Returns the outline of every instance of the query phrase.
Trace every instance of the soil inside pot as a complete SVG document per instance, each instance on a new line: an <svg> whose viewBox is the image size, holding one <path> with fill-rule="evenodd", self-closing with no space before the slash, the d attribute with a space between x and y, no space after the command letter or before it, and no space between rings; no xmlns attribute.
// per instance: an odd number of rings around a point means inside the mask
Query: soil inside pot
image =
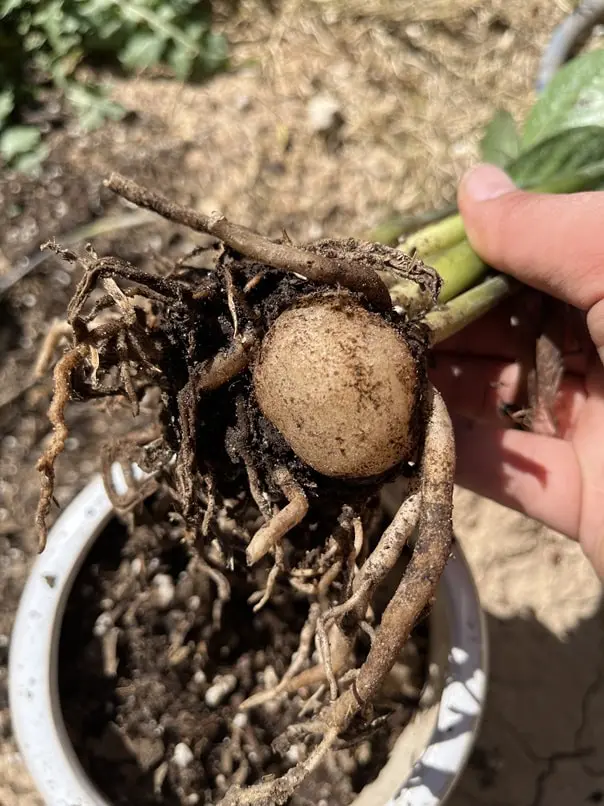
<svg viewBox="0 0 604 806"><path fill-rule="evenodd" d="M238 710L241 702L253 693L275 685L286 670L297 647L309 607L306 597L292 595L291 587L278 588L267 605L255 614L247 599L256 587L240 575L228 577L232 592L223 609L219 628L212 624L217 590L210 576L193 572L188 551L169 517L159 517L154 504L147 502L130 530L116 519L104 530L80 571L67 605L60 644L59 671L60 696L67 730L82 764L100 791L114 804L187 806L217 803L232 783L250 784L268 775L282 775L311 749L293 736L274 744L294 723L313 718L312 708L302 718L299 711L312 692L305 690L249 711ZM291 799L292 806L315 804L348 806L360 790L377 776L399 734L415 712L427 669L428 625L425 619L416 629L393 672L374 715L384 719L371 734L333 752Z"/></svg>

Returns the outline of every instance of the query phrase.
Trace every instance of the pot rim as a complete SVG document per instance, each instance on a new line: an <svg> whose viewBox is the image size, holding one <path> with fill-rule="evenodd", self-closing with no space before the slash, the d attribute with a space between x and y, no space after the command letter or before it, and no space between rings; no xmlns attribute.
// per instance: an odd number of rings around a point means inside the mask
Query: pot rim
<svg viewBox="0 0 604 806"><path fill-rule="evenodd" d="M67 733L59 701L58 678L58 652L60 631L66 604L76 577L93 543L114 514L101 477L96 475L72 501L50 530L47 549L36 559L22 594L11 637L9 664L9 699L13 729L21 754L39 792L49 806L112 806L96 788L80 764ZM487 675L487 641L486 624L471 573L458 543L443 575L441 585L445 601L450 640L449 655L436 723L425 748L387 806L435 806L442 804L456 783L471 751L484 711Z"/></svg>

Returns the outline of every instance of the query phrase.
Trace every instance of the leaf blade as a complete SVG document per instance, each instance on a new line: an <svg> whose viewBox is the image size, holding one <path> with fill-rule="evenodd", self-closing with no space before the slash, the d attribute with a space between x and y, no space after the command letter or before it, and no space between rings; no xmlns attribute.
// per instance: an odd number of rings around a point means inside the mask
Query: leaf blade
<svg viewBox="0 0 604 806"><path fill-rule="evenodd" d="M604 126L604 49L583 54L574 59L559 70L531 110L524 124L521 141L522 151L564 130L592 125Z"/></svg>
<svg viewBox="0 0 604 806"><path fill-rule="evenodd" d="M569 176L604 160L604 127L596 126L586 126L560 132L521 153L516 159L506 166L507 171L515 182L524 187L536 186L562 175Z"/></svg>
<svg viewBox="0 0 604 806"><path fill-rule="evenodd" d="M503 168L512 160L518 156L520 149L520 138L514 118L507 110L499 109L486 127L480 145L481 160Z"/></svg>
<svg viewBox="0 0 604 806"><path fill-rule="evenodd" d="M33 150L40 144L41 138L41 131L35 126L17 125L6 128L0 135L0 153L6 162L9 163L17 157Z"/></svg>
<svg viewBox="0 0 604 806"><path fill-rule="evenodd" d="M10 88L0 90L0 127L9 118L14 108L14 91Z"/></svg>
<svg viewBox="0 0 604 806"><path fill-rule="evenodd" d="M159 62L163 54L166 42L165 38L153 32L140 32L132 35L119 55L120 61L125 68L129 70L142 70L147 69Z"/></svg>

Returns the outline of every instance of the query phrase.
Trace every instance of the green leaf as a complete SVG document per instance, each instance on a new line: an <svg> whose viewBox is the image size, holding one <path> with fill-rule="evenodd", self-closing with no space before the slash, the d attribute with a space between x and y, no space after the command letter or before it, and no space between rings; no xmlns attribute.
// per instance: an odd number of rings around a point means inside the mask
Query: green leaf
<svg viewBox="0 0 604 806"><path fill-rule="evenodd" d="M530 112L525 124L522 136L522 151L564 130L591 125L604 126L604 49L586 53L572 60L558 71Z"/></svg>
<svg viewBox="0 0 604 806"><path fill-rule="evenodd" d="M228 63L228 47L226 38L222 35L209 32L204 35L200 45L198 57L192 75L196 78L200 78L214 73L220 70L225 69Z"/></svg>
<svg viewBox="0 0 604 806"><path fill-rule="evenodd" d="M559 176L569 176L604 160L604 127L596 126L586 126L561 132L524 152L511 163L507 165L506 169L516 183L524 187L536 186Z"/></svg>
<svg viewBox="0 0 604 806"><path fill-rule="evenodd" d="M130 70L141 69L146 69L156 64L161 58L165 48L166 38L153 32L153 33L140 32L133 35L119 55L120 60L126 69Z"/></svg>
<svg viewBox="0 0 604 806"><path fill-rule="evenodd" d="M169 49L167 60L169 65L172 69L176 78L181 81L184 81L190 77L196 57L189 49L180 45L177 45Z"/></svg>
<svg viewBox="0 0 604 806"><path fill-rule="evenodd" d="M76 78L76 70L80 63L101 64L110 68L120 64L128 71L146 69L157 64L169 64L181 80L204 78L227 65L227 50L225 37L211 33L212 0L0 0L0 72L5 80L0 79L0 132L14 113L16 117L27 110L22 108L35 101L37 92L50 85L63 94L73 107L84 129L94 128L108 118L115 119L123 116L124 110L92 86L79 84ZM14 134L7 137L5 149L11 154Z"/></svg>
<svg viewBox="0 0 604 806"><path fill-rule="evenodd" d="M29 0L0 0L0 18L5 17L13 11L25 5Z"/></svg>
<svg viewBox="0 0 604 806"><path fill-rule="evenodd" d="M99 22L101 15L106 15L107 12L113 11L116 7L115 0L87 0L81 5L80 12L85 16L93 19L96 18Z"/></svg>
<svg viewBox="0 0 604 806"><path fill-rule="evenodd" d="M36 126L30 126L21 125L10 127L4 130L0 136L0 153L6 162L11 162L16 156L24 154L31 151L40 143L41 137L41 132Z"/></svg>
<svg viewBox="0 0 604 806"><path fill-rule="evenodd" d="M184 47L188 47L194 54L199 49L199 43L188 39L182 29L172 23L170 19L173 15L168 6L161 7L157 13L148 5L122 0L120 10L126 20L131 20L139 24L144 23L151 30L165 38L170 38Z"/></svg>
<svg viewBox="0 0 604 806"><path fill-rule="evenodd" d="M47 146L41 143L28 153L20 155L13 160L11 167L18 172L34 176L39 174L42 165L48 156L49 150Z"/></svg>
<svg viewBox="0 0 604 806"><path fill-rule="evenodd" d="M55 82L60 88L65 79L73 74L85 55L81 49L74 48L65 55L49 66L50 71Z"/></svg>
<svg viewBox="0 0 604 806"><path fill-rule="evenodd" d="M8 88L0 91L0 127L7 120L14 108L14 93L12 89Z"/></svg>
<svg viewBox="0 0 604 806"><path fill-rule="evenodd" d="M480 152L483 161L503 167L518 155L520 148L520 139L514 119L508 111L500 109L496 113L486 128L480 144Z"/></svg>
<svg viewBox="0 0 604 806"><path fill-rule="evenodd" d="M119 120L124 116L125 110L118 104L106 97L101 88L94 86L81 85L74 82L69 82L66 87L66 96L68 101L77 113L79 125L87 132L99 127L106 119Z"/></svg>

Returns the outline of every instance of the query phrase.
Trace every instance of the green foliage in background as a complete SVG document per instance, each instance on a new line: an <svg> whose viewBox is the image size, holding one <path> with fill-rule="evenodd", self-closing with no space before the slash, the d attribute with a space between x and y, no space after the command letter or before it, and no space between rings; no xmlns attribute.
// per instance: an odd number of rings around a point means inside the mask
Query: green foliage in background
<svg viewBox="0 0 604 806"><path fill-rule="evenodd" d="M61 91L83 129L91 130L107 119L120 119L125 111L106 97L100 86L78 80L76 69L85 61L121 69L128 74L161 65L179 80L200 80L224 68L227 63L227 47L224 37L211 31L211 2L196 0L0 0L0 155L5 163L18 170L31 170L45 158L46 151L40 131L34 125L24 125L21 118L24 110L36 107L42 89L50 84Z"/></svg>
<svg viewBox="0 0 604 806"><path fill-rule="evenodd" d="M579 56L560 69L531 109L521 131L517 129L515 122L508 112L501 110L497 112L486 129L481 144L481 156L483 160L503 167L521 187L552 186L552 191L560 189L569 191L601 187L604 177L604 50L597 50Z"/></svg>

